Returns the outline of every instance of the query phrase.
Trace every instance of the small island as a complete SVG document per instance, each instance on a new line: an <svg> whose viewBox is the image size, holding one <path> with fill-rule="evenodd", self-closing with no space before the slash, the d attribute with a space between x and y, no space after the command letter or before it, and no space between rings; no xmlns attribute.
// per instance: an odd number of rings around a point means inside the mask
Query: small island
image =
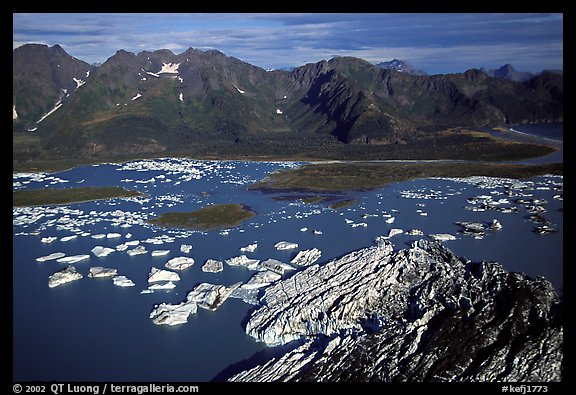
<svg viewBox="0 0 576 395"><path fill-rule="evenodd" d="M69 188L55 189L51 188L41 189L19 190L13 191L13 207L37 206L50 205L61 205L106 199L130 197L142 196L146 196L146 194L133 190L128 190L121 187L82 187L80 188Z"/></svg>
<svg viewBox="0 0 576 395"><path fill-rule="evenodd" d="M185 228L204 231L217 230L238 226L244 221L256 216L258 214L242 204L222 204L209 206L192 212L172 212L164 213L157 217L149 220L149 223L162 227L173 228Z"/></svg>

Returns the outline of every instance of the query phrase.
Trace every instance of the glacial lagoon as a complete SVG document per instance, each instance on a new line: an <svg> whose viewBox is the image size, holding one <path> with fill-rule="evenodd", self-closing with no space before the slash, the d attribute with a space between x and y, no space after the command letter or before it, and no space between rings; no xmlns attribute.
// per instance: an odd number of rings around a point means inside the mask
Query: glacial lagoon
<svg viewBox="0 0 576 395"><path fill-rule="evenodd" d="M13 380L122 381L206 381L222 377L222 370L232 371L254 355L265 360L275 352L247 335L242 327L254 306L231 296L215 312L199 308L184 324L172 326L157 325L148 317L155 306L164 303L177 304L186 300L187 294L201 282L228 286L249 280L257 272L225 262L240 255L263 261L271 258L287 264L302 251L317 248L321 253L318 264L372 244L378 236L389 236L396 249L407 248L414 240L440 234L453 235L455 239L442 242L459 256L475 261L498 261L509 271L520 271L532 276L545 276L562 294L563 250L563 177L541 176L519 181L478 177L467 179L423 179L397 183L376 190L330 194L341 199L356 199L358 204L336 210L330 208L330 202L303 204L297 192L266 193L246 188L271 172L301 165L297 163L210 161L168 158L86 166L52 174L14 174L13 189L118 185L143 192L149 196L55 206L13 208ZM193 211L209 204L243 203L259 214L236 228L205 232L156 228L145 221L167 211ZM166 270L165 263L176 257L193 257L194 265L178 272L179 279L173 288L149 290L148 276L153 267ZM67 266L58 258L89 255L73 265L83 278L50 289L47 279ZM88 277L93 267L116 269L116 274L134 282L134 286L120 287L109 277ZM485 225L484 237L461 233L462 227L454 222L473 222ZM202 271L203 265L209 259L224 262L220 272ZM543 224L535 222L535 212L556 232L543 234L533 231ZM282 241L299 245L285 250L276 246ZM495 218L502 226L501 230L488 228ZM58 253L57 258L40 261L36 259ZM422 230L422 236L408 234L410 230ZM127 253L139 247L141 253Z"/></svg>

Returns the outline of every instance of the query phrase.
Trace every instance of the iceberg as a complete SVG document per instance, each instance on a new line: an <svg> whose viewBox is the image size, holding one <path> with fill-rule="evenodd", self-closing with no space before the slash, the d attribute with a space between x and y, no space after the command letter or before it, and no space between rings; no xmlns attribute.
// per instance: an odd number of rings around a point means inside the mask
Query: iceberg
<svg viewBox="0 0 576 395"><path fill-rule="evenodd" d="M305 250L299 252L290 262L291 263L298 266L307 266L317 261L321 256L321 251L316 248Z"/></svg>
<svg viewBox="0 0 576 395"><path fill-rule="evenodd" d="M78 237L76 236L78 235L69 235L71 236L66 236L61 238L60 241L65 242L72 240Z"/></svg>
<svg viewBox="0 0 576 395"><path fill-rule="evenodd" d="M93 278L113 277L117 275L117 269L100 267L90 267L88 277Z"/></svg>
<svg viewBox="0 0 576 395"><path fill-rule="evenodd" d="M180 248L180 251L184 253L189 253L192 249L192 245L182 244Z"/></svg>
<svg viewBox="0 0 576 395"><path fill-rule="evenodd" d="M121 275L119 276L113 277L113 284L120 287L130 287L135 285L133 281L127 278L126 276Z"/></svg>
<svg viewBox="0 0 576 395"><path fill-rule="evenodd" d="M223 263L220 261L214 260L212 259L208 259L202 267L202 271L204 272L215 273L223 271Z"/></svg>
<svg viewBox="0 0 576 395"><path fill-rule="evenodd" d="M195 314L197 311L197 307L196 303L187 301L176 305L164 303L155 306L149 316L155 325L167 325L172 326L187 323L187 320L190 314Z"/></svg>
<svg viewBox="0 0 576 395"><path fill-rule="evenodd" d="M286 250L298 248L298 244L285 241L281 241L277 243L273 246L278 250Z"/></svg>
<svg viewBox="0 0 576 395"><path fill-rule="evenodd" d="M58 264L59 263L67 263L71 264L90 259L90 255L82 254L84 255L77 255L64 257L57 259Z"/></svg>
<svg viewBox="0 0 576 395"><path fill-rule="evenodd" d="M111 253L116 251L116 250L111 248L100 246L96 246L90 251L97 257L104 257L110 254Z"/></svg>
<svg viewBox="0 0 576 395"><path fill-rule="evenodd" d="M143 246L138 246L133 249L125 251L128 255L133 256L147 253L147 251L145 247Z"/></svg>
<svg viewBox="0 0 576 395"><path fill-rule="evenodd" d="M257 248L258 244L256 243L255 243L241 248L240 249L241 252L246 252L250 253L254 252Z"/></svg>
<svg viewBox="0 0 576 395"><path fill-rule="evenodd" d="M221 285L217 285L206 283L202 283L195 287L192 291L188 293L187 298L188 302L193 302L205 309L215 311L230 295L230 294L242 284L240 281L228 287Z"/></svg>
<svg viewBox="0 0 576 395"><path fill-rule="evenodd" d="M290 265L286 263L284 263L275 259L269 259L260 263L259 268L265 270L269 270L279 274L282 275L287 271L291 270L295 270L295 268Z"/></svg>
<svg viewBox="0 0 576 395"><path fill-rule="evenodd" d="M254 259L250 259L245 255L241 255L241 256L228 259L225 262L230 266L244 266L252 270L256 270L260 260Z"/></svg>
<svg viewBox="0 0 576 395"><path fill-rule="evenodd" d="M177 270L184 270L192 266L195 262L193 258L187 257L177 257L170 259L165 265L168 269Z"/></svg>
<svg viewBox="0 0 576 395"><path fill-rule="evenodd" d="M265 287L277 281L281 278L281 275L277 273L270 270L266 270L257 273L246 283L241 286L241 288L248 289L253 289Z"/></svg>
<svg viewBox="0 0 576 395"><path fill-rule="evenodd" d="M148 289L151 290L170 290L175 288L177 286L172 281L168 281L168 282L160 284L154 284L149 286Z"/></svg>
<svg viewBox="0 0 576 395"><path fill-rule="evenodd" d="M57 239L57 237L43 237L41 240L42 243L51 243Z"/></svg>
<svg viewBox="0 0 576 395"><path fill-rule="evenodd" d="M157 282L178 281L181 279L177 273L171 271L155 268L157 267L152 267L148 277L148 282L150 283Z"/></svg>
<svg viewBox="0 0 576 395"><path fill-rule="evenodd" d="M162 256L166 255L170 253L170 250L153 250L151 253L152 256L155 257Z"/></svg>
<svg viewBox="0 0 576 395"><path fill-rule="evenodd" d="M53 288L59 286L63 284L81 279L83 277L81 273L76 272L75 266L67 266L67 267L55 273L49 277L48 282L48 287Z"/></svg>
<svg viewBox="0 0 576 395"><path fill-rule="evenodd" d="M433 240L440 241L447 241L456 240L456 237L450 234L447 234L439 233L437 234L430 234L427 236L433 239Z"/></svg>
<svg viewBox="0 0 576 395"><path fill-rule="evenodd" d="M43 262L56 259L59 259L65 256L65 253L60 252L57 252L44 256L36 258L36 261L39 262Z"/></svg>
<svg viewBox="0 0 576 395"><path fill-rule="evenodd" d="M121 237L121 234L119 233L108 233L106 236L106 238L117 238Z"/></svg>

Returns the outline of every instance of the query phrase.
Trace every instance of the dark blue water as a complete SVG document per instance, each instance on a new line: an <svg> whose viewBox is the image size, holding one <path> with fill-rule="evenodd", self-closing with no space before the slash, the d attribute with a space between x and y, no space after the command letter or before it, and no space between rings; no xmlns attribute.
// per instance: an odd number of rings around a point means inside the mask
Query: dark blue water
<svg viewBox="0 0 576 395"><path fill-rule="evenodd" d="M338 198L358 198L358 205L338 210L331 210L327 204L308 205L296 200L275 200L271 198L297 193L271 194L247 190L247 186L270 172L284 168L287 164L247 162L203 162L174 159L159 160L81 167L28 182L29 177L15 177L15 188L67 187L97 185L119 185L149 193L148 198L127 200L119 199L55 207L14 210L13 241L13 344L14 380L209 381L225 369L260 352L263 357L272 352L245 334L242 325L252 307L238 299L229 299L215 312L199 309L187 324L171 327L154 325L148 316L154 305L162 302L180 303L199 282L229 285L237 281L246 281L255 273L243 268L225 266L222 273L203 273L201 267L207 258L222 260L243 254L238 249L257 241L258 249L248 257L259 259L275 258L287 263L300 250L316 247L322 251L322 262L370 245L374 237L387 234L391 228L419 228L425 233L451 233L458 239L444 243L457 254L472 260L499 261L509 270L547 277L559 291L562 287L563 247L562 177L535 177L513 189L537 199L545 199L543 216L558 228L558 232L546 235L535 234L524 205L513 204L502 183L490 186L483 182L426 179L399 183L374 191L344 193ZM163 212L193 210L214 203L244 203L259 213L257 217L228 232L196 232L159 229L146 224L145 220ZM174 290L140 294L147 286L147 277L151 267L162 268L169 258L187 255L193 257L197 263L189 269L179 273L182 279ZM73 254L91 254L91 259L74 264L85 278L50 290L47 278L64 265L55 261L40 263L34 259L58 251ZM510 203L501 206L518 206L518 213L465 211L466 198L489 194L494 202L508 197ZM455 221L491 221L496 217L504 228L479 240L459 233ZM89 252L96 245L112 247L130 240L140 240L149 253L132 257L123 252L115 252L106 257L97 258ZM110 279L92 279L87 276L90 266L111 267L134 281L137 286L129 288L115 287ZM397 248L404 248L419 237L402 234L391 239ZM299 249L278 252L273 244L283 240L299 243ZM51 236L62 237L77 233L77 239L65 242L41 243L41 238ZM169 234L175 241L159 245L144 243L148 238ZM113 239L93 239L92 234L119 232L122 237ZM155 249L170 249L169 256L152 257L149 252ZM191 254L180 253L180 244L192 244ZM393 224L386 223L389 214L396 218ZM311 230L320 230L323 234L315 235ZM367 226L351 227L362 222Z"/></svg>

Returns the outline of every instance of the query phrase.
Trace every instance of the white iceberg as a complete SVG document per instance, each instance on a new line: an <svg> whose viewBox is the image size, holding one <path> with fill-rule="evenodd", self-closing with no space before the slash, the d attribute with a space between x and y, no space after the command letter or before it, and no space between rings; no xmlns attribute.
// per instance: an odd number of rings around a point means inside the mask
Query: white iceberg
<svg viewBox="0 0 576 395"><path fill-rule="evenodd" d="M221 285L217 285L206 283L202 283L195 287L187 296L188 302L193 302L202 308L214 311L224 302L235 289L243 283L239 282L228 287Z"/></svg>
<svg viewBox="0 0 576 395"><path fill-rule="evenodd" d="M60 241L65 242L72 240L78 237L76 236L78 235L69 235L71 236L66 236L61 238Z"/></svg>
<svg viewBox="0 0 576 395"><path fill-rule="evenodd" d="M447 234L439 233L437 234L430 234L427 236L433 239L433 240L440 241L447 241L456 240L456 237L450 234Z"/></svg>
<svg viewBox="0 0 576 395"><path fill-rule="evenodd" d="M282 275L287 271L291 270L295 270L295 268L290 265L286 263L284 263L275 259L268 259L268 260L261 262L259 266L259 269L268 270L270 270L279 274Z"/></svg>
<svg viewBox="0 0 576 395"><path fill-rule="evenodd" d="M75 267L71 266L67 266L67 267L55 273L49 277L48 282L48 287L53 288L59 286L63 284L81 279L83 277L81 273L76 272Z"/></svg>
<svg viewBox="0 0 576 395"><path fill-rule="evenodd" d="M138 246L133 249L125 251L128 255L133 256L147 253L147 251L144 246Z"/></svg>
<svg viewBox="0 0 576 395"><path fill-rule="evenodd" d="M106 238L117 238L121 237L121 234L119 233L108 233L106 236Z"/></svg>
<svg viewBox="0 0 576 395"><path fill-rule="evenodd" d="M192 249L192 245L182 244L180 248L180 251L184 253L189 253Z"/></svg>
<svg viewBox="0 0 576 395"><path fill-rule="evenodd" d="M388 218L385 221L386 223L391 224L395 221L395 217L392 216Z"/></svg>
<svg viewBox="0 0 576 395"><path fill-rule="evenodd" d="M176 286L172 281L168 281L168 282L160 284L157 283L149 286L148 289L151 290L170 290L175 288Z"/></svg>
<svg viewBox="0 0 576 395"><path fill-rule="evenodd" d="M59 259L65 256L65 253L60 252L56 252L48 255L36 258L36 261L41 262L49 261L50 260Z"/></svg>
<svg viewBox="0 0 576 395"><path fill-rule="evenodd" d="M156 325L167 325L172 326L187 323L187 320L190 314L195 314L197 311L197 307L196 303L187 301L176 305L164 303L155 306L149 316Z"/></svg>
<svg viewBox="0 0 576 395"><path fill-rule="evenodd" d="M223 263L220 261L214 260L212 259L208 259L202 267L202 271L204 272L215 273L223 271Z"/></svg>
<svg viewBox="0 0 576 395"><path fill-rule="evenodd" d="M241 286L242 288L247 289L255 289L265 287L277 281L281 278L281 275L277 273L270 270L266 270L257 273L246 283Z"/></svg>
<svg viewBox="0 0 576 395"><path fill-rule="evenodd" d="M92 278L96 278L113 277L117 275L117 269L100 267L90 267L88 277Z"/></svg>
<svg viewBox="0 0 576 395"><path fill-rule="evenodd" d="M304 250L299 252L290 262L291 263L298 266L307 266L317 261L321 256L321 251L316 248L312 248L314 249Z"/></svg>
<svg viewBox="0 0 576 395"><path fill-rule="evenodd" d="M59 263L66 263L71 264L90 259L90 255L83 254L81 255L76 255L64 257L57 259L58 264Z"/></svg>
<svg viewBox="0 0 576 395"><path fill-rule="evenodd" d="M130 287L135 285L133 281L127 278L126 276L121 275L113 278L113 284L120 287Z"/></svg>
<svg viewBox="0 0 576 395"><path fill-rule="evenodd" d="M43 237L41 240L41 242L46 243L51 243L56 240L57 240L57 237Z"/></svg>
<svg viewBox="0 0 576 395"><path fill-rule="evenodd" d="M285 241L281 241L277 243L273 246L278 250L286 250L298 248L298 244L296 243L289 242Z"/></svg>
<svg viewBox="0 0 576 395"><path fill-rule="evenodd" d="M95 239L101 239L106 237L106 234L97 234L90 236Z"/></svg>
<svg viewBox="0 0 576 395"><path fill-rule="evenodd" d="M168 269L177 270L184 270L192 266L195 262L193 258L187 257L177 257L170 259L165 265Z"/></svg>
<svg viewBox="0 0 576 395"><path fill-rule="evenodd" d="M159 282L178 281L181 279L177 273L171 271L155 268L157 267L152 267L148 277L148 283Z"/></svg>
<svg viewBox="0 0 576 395"><path fill-rule="evenodd" d="M247 252L251 253L255 251L257 248L258 244L256 243L240 248L240 251L243 252Z"/></svg>
<svg viewBox="0 0 576 395"><path fill-rule="evenodd" d="M254 259L250 259L245 255L241 255L241 256L228 259L225 262L230 266L244 266L252 270L256 270L260 260Z"/></svg>
<svg viewBox="0 0 576 395"><path fill-rule="evenodd" d="M116 251L116 250L111 248L100 246L96 246L90 251L97 257L103 257L107 256L111 253Z"/></svg>
<svg viewBox="0 0 576 395"><path fill-rule="evenodd" d="M151 254L153 257L164 256L170 253L170 250L153 250L151 253Z"/></svg>

